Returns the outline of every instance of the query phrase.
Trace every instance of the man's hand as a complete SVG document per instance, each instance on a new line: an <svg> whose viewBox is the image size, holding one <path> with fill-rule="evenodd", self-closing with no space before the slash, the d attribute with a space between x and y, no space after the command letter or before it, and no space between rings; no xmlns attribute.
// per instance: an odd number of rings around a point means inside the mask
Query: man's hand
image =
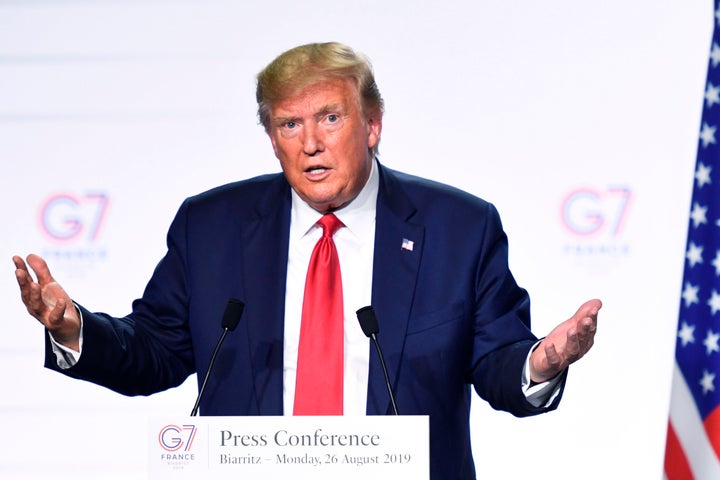
<svg viewBox="0 0 720 480"><path fill-rule="evenodd" d="M78 352L79 350L80 318L70 298L64 290L53 278L45 261L34 253L27 257L27 263L32 269L37 277L37 281L34 280L22 258L18 256L12 257L16 268L15 274L20 290L22 300L30 314L34 317L50 331L56 341Z"/></svg>
<svg viewBox="0 0 720 480"><path fill-rule="evenodd" d="M584 303L573 316L553 329L550 333L531 354L530 365L530 377L533 382L539 383L549 380L561 372L571 364L585 355L593 345L597 324L597 317L602 304L600 300L594 299Z"/></svg>

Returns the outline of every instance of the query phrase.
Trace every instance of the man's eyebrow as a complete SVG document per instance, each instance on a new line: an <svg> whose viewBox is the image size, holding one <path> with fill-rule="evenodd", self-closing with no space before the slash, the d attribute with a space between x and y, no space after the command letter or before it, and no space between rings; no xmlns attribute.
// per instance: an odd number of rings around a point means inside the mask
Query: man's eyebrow
<svg viewBox="0 0 720 480"><path fill-rule="evenodd" d="M333 112L341 112L342 108L340 104L336 103L332 104L329 104L322 107L315 115L317 117L321 117Z"/></svg>
<svg viewBox="0 0 720 480"><path fill-rule="evenodd" d="M299 122L299 117L295 116L277 116L272 118L272 122L276 124L281 124L289 122Z"/></svg>

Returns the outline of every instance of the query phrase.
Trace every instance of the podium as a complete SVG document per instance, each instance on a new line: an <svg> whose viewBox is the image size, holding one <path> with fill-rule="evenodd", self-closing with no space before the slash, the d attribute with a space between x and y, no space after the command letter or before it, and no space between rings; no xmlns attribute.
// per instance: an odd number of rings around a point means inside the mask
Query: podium
<svg viewBox="0 0 720 480"><path fill-rule="evenodd" d="M250 478L266 480L301 478L354 480L412 478L416 480L429 480L429 421L427 416L255 416L251 417L191 417L151 419L148 434L149 458L149 478L153 480L202 478L225 479Z"/></svg>

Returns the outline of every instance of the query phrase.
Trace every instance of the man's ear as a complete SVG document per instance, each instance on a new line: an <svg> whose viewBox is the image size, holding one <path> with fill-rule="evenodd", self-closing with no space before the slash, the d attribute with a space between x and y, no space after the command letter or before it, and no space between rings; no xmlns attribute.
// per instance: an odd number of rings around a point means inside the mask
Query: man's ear
<svg viewBox="0 0 720 480"><path fill-rule="evenodd" d="M371 112L366 118L368 138L368 148L373 149L379 144L381 136L382 128L382 113L378 111L379 112Z"/></svg>

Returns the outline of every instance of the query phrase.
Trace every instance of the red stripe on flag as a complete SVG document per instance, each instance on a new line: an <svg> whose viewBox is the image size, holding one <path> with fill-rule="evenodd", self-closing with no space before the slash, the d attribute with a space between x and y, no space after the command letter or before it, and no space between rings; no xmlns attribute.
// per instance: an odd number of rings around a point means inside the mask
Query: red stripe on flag
<svg viewBox="0 0 720 480"><path fill-rule="evenodd" d="M694 480L693 472L691 471L681 443L676 435L671 422L668 422L668 426L664 467L666 476L668 480Z"/></svg>
<svg viewBox="0 0 720 480"><path fill-rule="evenodd" d="M720 406L710 413L705 419L703 423L705 429L709 440L717 457L720 458Z"/></svg>

